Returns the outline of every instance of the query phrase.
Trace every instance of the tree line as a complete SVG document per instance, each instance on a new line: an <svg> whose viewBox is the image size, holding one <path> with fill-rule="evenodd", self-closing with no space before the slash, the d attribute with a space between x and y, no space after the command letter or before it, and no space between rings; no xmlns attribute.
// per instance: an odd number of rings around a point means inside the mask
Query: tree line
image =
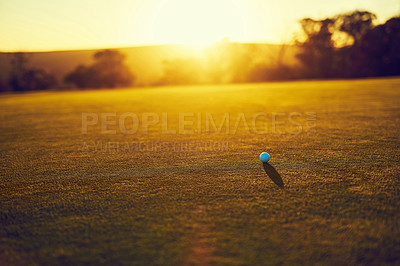
<svg viewBox="0 0 400 266"><path fill-rule="evenodd" d="M279 80L353 78L388 76L400 75L400 17L393 17L383 24L375 25L376 15L370 12L357 10L352 12L338 15L320 20L305 18L300 21L303 37L294 41L298 51L296 57L300 64L289 64L283 60L285 50L289 45L282 45L274 60L269 60L260 57L261 53L253 47L223 41L206 50L203 58L190 57L163 61L164 76L154 83L159 85L168 84L230 83L245 82L257 82ZM126 87L134 85L135 78L129 67L124 63L125 55L116 50L105 50L97 52L93 55L94 63L88 66L79 65L64 77L64 82L79 88L105 88ZM10 61L11 69L8 79L5 83L0 82L0 90L26 91L50 89L57 86L57 81L54 76L42 69L29 67L29 59L26 53L14 53Z"/></svg>
<svg viewBox="0 0 400 266"><path fill-rule="evenodd" d="M124 63L125 55L116 50L107 50L97 52L93 55L94 63L88 66L80 64L71 72L64 77L64 82L72 85L78 88L106 88L125 87L132 86L134 81L134 76L128 66ZM8 85L0 84L0 90L26 91L45 90L56 88L58 82L54 76L43 69L29 67L29 58L27 54L21 52L13 54L10 61L11 65L11 69L8 80Z"/></svg>
<svg viewBox="0 0 400 266"><path fill-rule="evenodd" d="M310 18L305 18L300 21L303 37L295 40L295 46L299 52L295 55L300 64L289 64L283 60L288 44L283 44L274 56L273 61L266 58L259 59L260 53L249 47L244 51L240 45L219 43L211 51L220 50L221 52L205 56L207 60L191 58L171 60L164 62L165 76L162 82L167 84L255 82L303 79L326 79L392 76L400 75L400 17L393 17L383 24L375 25L376 15L370 12L357 10L352 12L337 15L333 17L317 20Z"/></svg>
<svg viewBox="0 0 400 266"><path fill-rule="evenodd" d="M308 18L301 20L301 25L306 37L305 41L297 43L302 51L297 55L304 67L300 70L299 77L312 78L352 78L400 75L400 17L395 17L390 19L383 24L375 26L374 21L376 18L375 14L367 11L353 11L355 12L338 15L334 17L321 20L315 20Z"/></svg>

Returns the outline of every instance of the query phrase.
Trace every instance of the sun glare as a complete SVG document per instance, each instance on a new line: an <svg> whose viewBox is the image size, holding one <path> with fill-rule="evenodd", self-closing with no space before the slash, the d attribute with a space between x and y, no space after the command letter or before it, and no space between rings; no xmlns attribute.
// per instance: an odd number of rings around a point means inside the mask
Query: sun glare
<svg viewBox="0 0 400 266"><path fill-rule="evenodd" d="M240 10L235 1L227 0L204 0L200 1L190 0L173 0L169 1L165 1L160 8L153 26L153 41L156 43L176 43L197 46L208 45L227 37L233 40L239 40L243 38L245 30Z"/></svg>

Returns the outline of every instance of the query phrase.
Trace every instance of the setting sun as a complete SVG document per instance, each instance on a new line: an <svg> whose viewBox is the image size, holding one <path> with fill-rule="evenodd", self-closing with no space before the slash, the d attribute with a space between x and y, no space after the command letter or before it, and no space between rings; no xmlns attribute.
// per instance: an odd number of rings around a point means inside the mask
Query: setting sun
<svg viewBox="0 0 400 266"><path fill-rule="evenodd" d="M159 43L179 43L193 45L200 45L213 43L223 38L227 37L238 40L243 39L245 30L242 15L239 6L232 1L226 0L215 1L211 0L196 1L178 0L165 2L159 10L153 28L153 34L154 42Z"/></svg>
<svg viewBox="0 0 400 266"><path fill-rule="evenodd" d="M315 0L303 0L300 6L295 0L277 1L254 0L121 0L116 3L110 0L89 1L75 0L64 2L49 0L30 1L26 0L15 0L0 2L0 34L2 38L0 45L0 51L39 51L77 49L172 44L188 44L198 46L210 44L227 37L234 42L259 43L272 43L276 44L290 41L294 32L299 31L298 20L307 17L321 18L346 11L357 9L372 10L378 17L378 21L383 22L398 11L398 0L387 0L383 6L379 0L369 1L338 1L330 3L327 9L326 2Z"/></svg>

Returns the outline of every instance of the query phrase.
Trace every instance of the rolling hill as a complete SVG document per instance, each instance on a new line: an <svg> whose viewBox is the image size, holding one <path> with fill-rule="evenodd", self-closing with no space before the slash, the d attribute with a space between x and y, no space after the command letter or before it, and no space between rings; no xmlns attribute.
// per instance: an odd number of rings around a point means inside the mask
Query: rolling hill
<svg viewBox="0 0 400 266"><path fill-rule="evenodd" d="M163 65L163 61L181 58L200 57L205 53L207 53L207 49L201 49L180 45L161 45L157 46L148 46L138 47L116 48L126 55L126 62L136 76L136 86L143 86L155 84L162 78L164 72ZM65 75L73 70L78 64L91 64L93 61L92 57L95 52L100 50L78 50L62 51L40 52L28 52L30 66L44 69L55 76L61 83ZM254 59L253 62L273 63L277 58L282 49L282 45L259 44L229 43L230 46L247 54ZM10 72L10 61L12 53L0 53L0 80L5 82ZM288 64L294 64L296 61L295 56L297 49L293 46L286 46L283 61Z"/></svg>

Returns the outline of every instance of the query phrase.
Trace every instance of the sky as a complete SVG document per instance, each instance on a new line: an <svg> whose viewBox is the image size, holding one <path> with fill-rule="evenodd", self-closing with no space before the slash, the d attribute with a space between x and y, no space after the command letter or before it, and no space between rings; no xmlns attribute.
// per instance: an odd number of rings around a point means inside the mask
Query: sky
<svg viewBox="0 0 400 266"><path fill-rule="evenodd" d="M378 16L377 23L382 23L391 17L400 14L400 0L337 0L333 1L315 0L128 0L0 0L0 51L41 51L120 47L168 44L204 45L213 43L227 37L232 41L276 43L288 42L293 39L293 35L300 30L298 21L305 17L322 18L357 9L371 11Z"/></svg>

